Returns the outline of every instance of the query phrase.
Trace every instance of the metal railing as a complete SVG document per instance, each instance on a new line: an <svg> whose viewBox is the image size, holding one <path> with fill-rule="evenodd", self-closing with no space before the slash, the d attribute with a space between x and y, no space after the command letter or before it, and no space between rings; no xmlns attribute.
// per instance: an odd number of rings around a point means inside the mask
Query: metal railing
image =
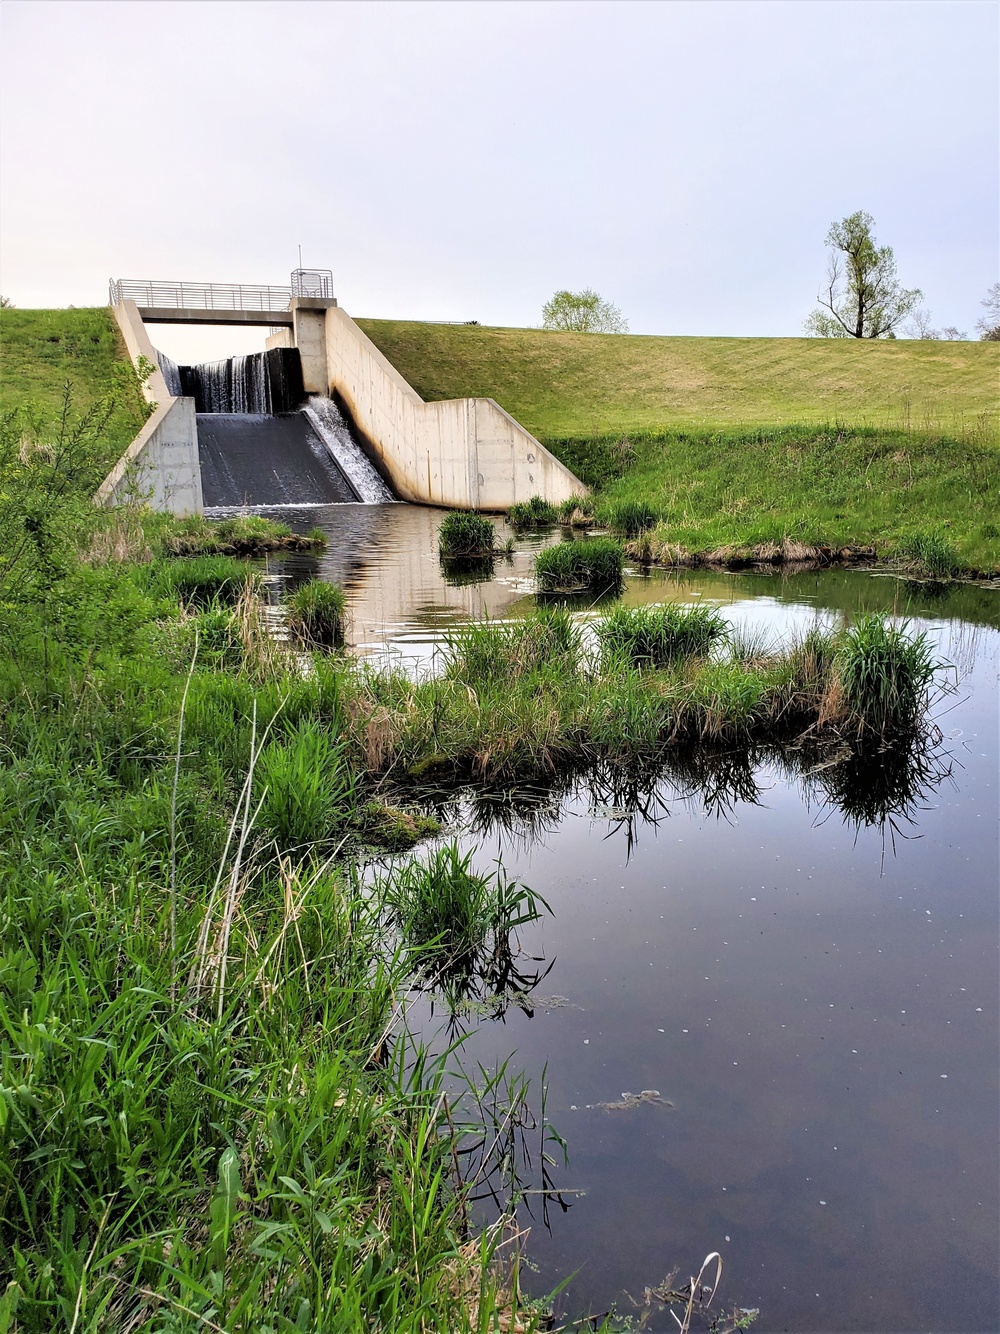
<svg viewBox="0 0 1000 1334"><path fill-rule="evenodd" d="M144 307L206 310L287 311L293 295L292 287L288 287L118 279L110 281L109 288L110 305L116 305L127 298Z"/></svg>
<svg viewBox="0 0 1000 1334"><path fill-rule="evenodd" d="M292 272L290 286L269 286L118 279L109 282L110 305L116 305L125 299L134 300L137 305L152 308L233 311L287 311L293 297L333 299L333 271L300 269Z"/></svg>

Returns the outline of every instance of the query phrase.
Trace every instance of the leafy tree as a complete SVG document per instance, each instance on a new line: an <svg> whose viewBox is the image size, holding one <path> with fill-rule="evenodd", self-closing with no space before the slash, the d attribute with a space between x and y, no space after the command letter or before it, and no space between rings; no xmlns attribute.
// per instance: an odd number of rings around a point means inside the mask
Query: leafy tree
<svg viewBox="0 0 1000 1334"><path fill-rule="evenodd" d="M980 339L988 341L1000 341L1000 282L995 282L990 288L981 303L986 310L986 314L977 321L976 327L980 332Z"/></svg>
<svg viewBox="0 0 1000 1334"><path fill-rule="evenodd" d="M808 333L823 337L886 338L895 336L894 330L913 311L923 294L919 289L904 289L897 279L893 250L887 246L879 247L873 234L874 221L870 214L859 211L830 226L826 241L831 253L828 267L826 291L817 297L821 307L810 315L805 326Z"/></svg>
<svg viewBox="0 0 1000 1334"><path fill-rule="evenodd" d="M594 333L628 333L628 324L617 307L602 298L590 288L577 293L564 290L557 291L543 307L543 328Z"/></svg>

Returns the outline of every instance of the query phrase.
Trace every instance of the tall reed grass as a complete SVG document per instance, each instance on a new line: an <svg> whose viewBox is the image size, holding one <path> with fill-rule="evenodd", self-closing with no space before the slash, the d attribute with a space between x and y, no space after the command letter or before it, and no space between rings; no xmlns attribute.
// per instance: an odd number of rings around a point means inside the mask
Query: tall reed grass
<svg viewBox="0 0 1000 1334"><path fill-rule="evenodd" d="M561 595L589 592L597 594L620 591L624 580L624 554L621 545L609 538L592 538L579 541L563 542L539 552L535 560L535 573L540 593Z"/></svg>
<svg viewBox="0 0 1000 1334"><path fill-rule="evenodd" d="M664 667L678 657L707 654L714 644L727 637L728 632L725 620L716 609L706 606L686 608L671 604L659 606L616 607L597 623L596 632L603 651L607 655L619 655L638 666Z"/></svg>
<svg viewBox="0 0 1000 1334"><path fill-rule="evenodd" d="M302 644L309 647L330 648L338 647L343 643L346 617L346 599L343 589L337 585L318 579L312 579L296 588L286 600L288 630Z"/></svg>
<svg viewBox="0 0 1000 1334"><path fill-rule="evenodd" d="M882 733L914 727L926 703L927 693L937 670L925 633L909 635L904 626L891 624L877 614L859 617L843 637L836 658L837 678L847 706L864 726Z"/></svg>

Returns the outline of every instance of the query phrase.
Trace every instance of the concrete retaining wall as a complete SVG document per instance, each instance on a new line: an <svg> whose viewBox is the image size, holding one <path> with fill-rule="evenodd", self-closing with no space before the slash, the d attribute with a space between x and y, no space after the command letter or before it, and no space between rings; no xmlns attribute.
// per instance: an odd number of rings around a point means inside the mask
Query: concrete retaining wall
<svg viewBox="0 0 1000 1334"><path fill-rule="evenodd" d="M147 401L157 404L154 412L100 487L94 498L97 504L110 505L134 498L143 499L154 509L181 515L202 513L204 509L194 399L171 396L158 365L142 386ZM112 308L131 359L137 369L142 357L156 367L156 355L134 301L127 300Z"/></svg>
<svg viewBox="0 0 1000 1334"><path fill-rule="evenodd" d="M425 403L341 307L331 307L324 312L328 388L344 400L357 426L381 460L398 494L406 500L462 509L504 510L537 494L553 504L587 491L577 478L492 399L464 399Z"/></svg>

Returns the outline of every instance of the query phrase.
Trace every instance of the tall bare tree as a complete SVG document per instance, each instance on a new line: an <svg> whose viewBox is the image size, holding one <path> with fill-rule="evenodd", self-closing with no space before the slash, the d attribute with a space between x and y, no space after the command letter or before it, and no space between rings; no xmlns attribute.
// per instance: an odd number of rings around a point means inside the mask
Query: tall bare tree
<svg viewBox="0 0 1000 1334"><path fill-rule="evenodd" d="M846 337L875 339L893 337L896 327L913 311L923 294L919 289L906 289L898 282L892 248L877 245L873 232L874 220L867 212L858 211L831 226L825 242L831 251L828 267L826 289L817 296L820 306L806 321L806 331L820 337Z"/></svg>
<svg viewBox="0 0 1000 1334"><path fill-rule="evenodd" d="M980 339L988 341L1000 341L1000 282L996 282L991 286L981 304L986 310L986 314L977 321L976 326L980 333Z"/></svg>

